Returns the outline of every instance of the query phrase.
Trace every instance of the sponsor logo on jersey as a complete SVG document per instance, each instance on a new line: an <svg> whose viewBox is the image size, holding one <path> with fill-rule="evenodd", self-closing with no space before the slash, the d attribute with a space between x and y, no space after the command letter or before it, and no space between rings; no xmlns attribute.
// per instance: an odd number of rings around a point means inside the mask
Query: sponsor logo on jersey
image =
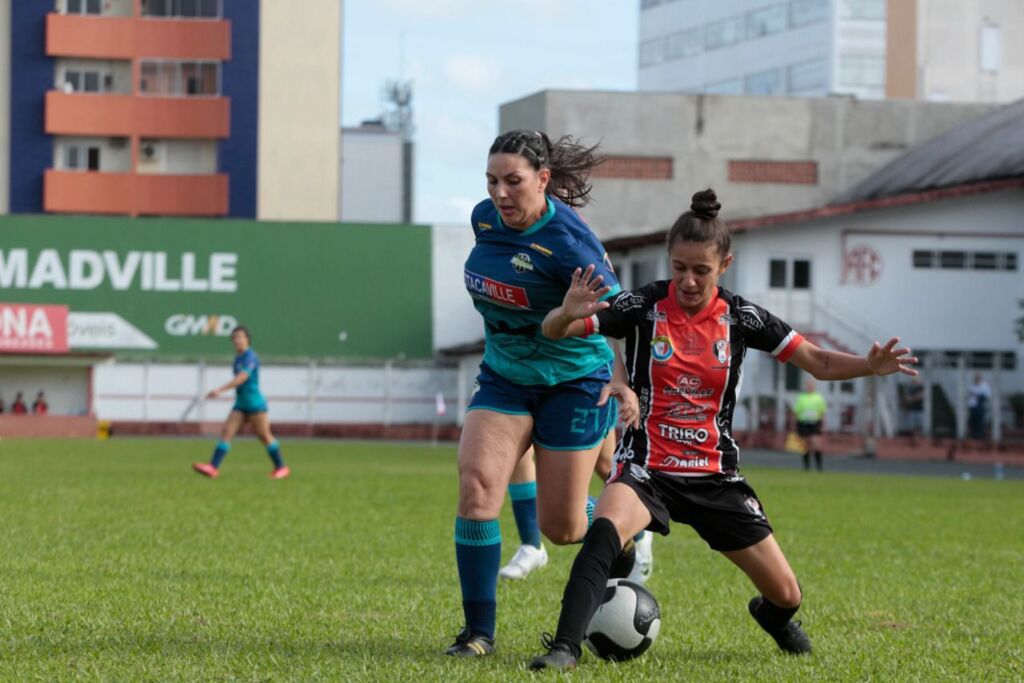
<svg viewBox="0 0 1024 683"><path fill-rule="evenodd" d="M727 340L719 339L714 342L713 347L714 356L721 364L726 364L730 357L730 344Z"/></svg>
<svg viewBox="0 0 1024 683"><path fill-rule="evenodd" d="M646 481L650 479L650 473L643 467L636 464L630 464L630 473L632 477L638 481Z"/></svg>
<svg viewBox="0 0 1024 683"><path fill-rule="evenodd" d="M482 230L490 230L492 229L492 225L487 223L482 222L478 222L478 227Z"/></svg>
<svg viewBox="0 0 1024 683"><path fill-rule="evenodd" d="M667 321L667 317L664 312L658 311L652 309L646 312L646 320L654 322L663 322Z"/></svg>
<svg viewBox="0 0 1024 683"><path fill-rule="evenodd" d="M658 423L659 435L663 438L671 440L679 443L690 444L703 444L708 440L709 436L707 429L701 428L679 427Z"/></svg>
<svg viewBox="0 0 1024 683"><path fill-rule="evenodd" d="M618 312L628 312L642 308L646 303L644 297L628 292L621 292L612 304L612 309Z"/></svg>
<svg viewBox="0 0 1024 683"><path fill-rule="evenodd" d="M678 468L688 468L688 469L709 467L710 462L707 456L695 458L683 459L676 456L667 456L661 461L663 466Z"/></svg>
<svg viewBox="0 0 1024 683"><path fill-rule="evenodd" d="M745 325L751 329L758 330L764 329L765 324L762 320L758 311L753 305L744 305L738 307L740 314L740 319Z"/></svg>
<svg viewBox="0 0 1024 683"><path fill-rule="evenodd" d="M699 404L689 403L675 403L670 405L666 411L666 416L682 421L702 422L706 419L707 407Z"/></svg>
<svg viewBox="0 0 1024 683"><path fill-rule="evenodd" d="M531 243L530 248L546 256L551 257L553 254L552 250L545 247L536 243Z"/></svg>
<svg viewBox="0 0 1024 683"><path fill-rule="evenodd" d="M728 313L719 316L719 324L730 325L735 324L738 320L732 315Z"/></svg>
<svg viewBox="0 0 1024 683"><path fill-rule="evenodd" d="M701 399L711 397L715 391L710 388L701 388L702 380L694 375L682 374L677 377L676 386L666 386L663 393L670 396L676 396Z"/></svg>
<svg viewBox="0 0 1024 683"><path fill-rule="evenodd" d="M662 362L668 361L674 353L674 350L671 339L667 336L657 336L651 340L651 353L655 361Z"/></svg>
<svg viewBox="0 0 1024 683"><path fill-rule="evenodd" d="M693 356L701 354L705 347L700 338L694 331L689 330L684 333L683 344L679 351L683 355L689 355Z"/></svg>
<svg viewBox="0 0 1024 683"><path fill-rule="evenodd" d="M512 257L511 261L510 261L514 269L518 273L523 273L527 271L532 271L534 268L529 254L523 253L519 253Z"/></svg>
<svg viewBox="0 0 1024 683"><path fill-rule="evenodd" d="M530 305L525 288L509 285L477 274L465 269L464 274L465 285L471 296L510 308L529 309Z"/></svg>

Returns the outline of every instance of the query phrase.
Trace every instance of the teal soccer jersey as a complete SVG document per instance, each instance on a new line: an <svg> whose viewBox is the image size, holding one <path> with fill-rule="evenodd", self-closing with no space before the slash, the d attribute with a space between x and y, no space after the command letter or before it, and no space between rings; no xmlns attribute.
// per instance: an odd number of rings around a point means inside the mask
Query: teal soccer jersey
<svg viewBox="0 0 1024 683"><path fill-rule="evenodd" d="M583 377L608 366L614 356L602 336L550 340L542 334L541 323L548 312L561 305L575 269L595 265L595 274L604 276L604 284L612 287L609 297L619 292L620 287L604 248L598 239L570 207L558 200L549 198L547 213L525 232L503 226L500 216L490 199L479 203L472 212L472 224L477 242L464 266L465 285L485 323L486 340L484 362L500 375L513 382L525 385L552 385Z"/></svg>
<svg viewBox="0 0 1024 683"><path fill-rule="evenodd" d="M266 402L259 388L259 370L260 364L258 356L251 348L235 357L233 364L233 372L236 377L241 372L248 373L248 379L236 388L236 395L235 408L244 412L266 410Z"/></svg>

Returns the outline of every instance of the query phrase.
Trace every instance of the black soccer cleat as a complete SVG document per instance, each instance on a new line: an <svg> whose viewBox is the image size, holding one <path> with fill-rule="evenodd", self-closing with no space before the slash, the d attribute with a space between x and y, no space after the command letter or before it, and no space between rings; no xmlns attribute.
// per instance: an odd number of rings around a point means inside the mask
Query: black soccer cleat
<svg viewBox="0 0 1024 683"><path fill-rule="evenodd" d="M636 544L633 539L629 539L623 547L620 553L613 561L610 568L609 575L609 579L623 579L628 577L632 571L636 562Z"/></svg>
<svg viewBox="0 0 1024 683"><path fill-rule="evenodd" d="M482 634L472 634L468 628L463 628L456 637L455 641L450 647L446 649L444 654L448 656L459 657L476 657L485 656L493 653L495 649L495 643L494 639Z"/></svg>
<svg viewBox="0 0 1024 683"><path fill-rule="evenodd" d="M562 672L576 669L577 658L567 645L554 643L551 634L545 633L541 637L542 644L548 651L547 653L533 658L528 667L530 671L552 670Z"/></svg>
<svg viewBox="0 0 1024 683"><path fill-rule="evenodd" d="M811 653L812 647L810 640L806 633L802 628L800 621L788 621L780 627L772 629L765 625L762 615L761 607L764 600L762 596L757 596L749 601L748 608L751 615L763 629L773 637L780 649L790 654L798 655Z"/></svg>

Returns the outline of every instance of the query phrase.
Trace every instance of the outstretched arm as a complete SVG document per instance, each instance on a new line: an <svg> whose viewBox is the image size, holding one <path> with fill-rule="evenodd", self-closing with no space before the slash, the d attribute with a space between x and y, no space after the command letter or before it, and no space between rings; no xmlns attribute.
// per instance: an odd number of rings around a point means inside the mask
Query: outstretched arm
<svg viewBox="0 0 1024 683"><path fill-rule="evenodd" d="M207 394L207 398L214 398L220 394L242 385L249 379L249 373L245 371L241 371L229 382L222 386L212 390Z"/></svg>
<svg viewBox="0 0 1024 683"><path fill-rule="evenodd" d="M557 340L573 336L584 336L586 332L586 320L599 311L608 307L609 303L600 299L611 291L611 286L602 286L603 276L592 277L595 269L593 264L584 271L577 267L573 274L571 284L565 295L562 305L549 312L542 323L542 332L546 337Z"/></svg>
<svg viewBox="0 0 1024 683"><path fill-rule="evenodd" d="M898 372L916 377L918 371L909 366L917 364L917 358L909 355L912 351L908 348L895 349L900 339L894 337L883 346L875 341L867 355L863 357L841 352L822 349L805 340L797 348L788 361L820 380L843 380L875 375L882 376Z"/></svg>

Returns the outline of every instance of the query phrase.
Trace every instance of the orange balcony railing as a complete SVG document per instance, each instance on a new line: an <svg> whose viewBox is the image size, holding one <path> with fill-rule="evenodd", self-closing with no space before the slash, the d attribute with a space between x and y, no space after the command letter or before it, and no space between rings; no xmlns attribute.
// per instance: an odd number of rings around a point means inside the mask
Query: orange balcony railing
<svg viewBox="0 0 1024 683"><path fill-rule="evenodd" d="M146 137L208 139L230 137L230 99L223 97L160 97L113 94L69 93L51 91L46 94L44 132L54 135L135 136Z"/></svg>
<svg viewBox="0 0 1024 683"><path fill-rule="evenodd" d="M221 61L230 59L231 51L230 20L186 20L104 16L92 16L52 13L47 15L46 36L46 55L53 57L72 57L106 59L131 59L145 57L172 59L188 59Z"/></svg>
<svg viewBox="0 0 1024 683"><path fill-rule="evenodd" d="M47 170L44 179L44 212L60 213L146 215L189 216L222 216L228 213L228 176L223 174L193 175L168 175Z"/></svg>

